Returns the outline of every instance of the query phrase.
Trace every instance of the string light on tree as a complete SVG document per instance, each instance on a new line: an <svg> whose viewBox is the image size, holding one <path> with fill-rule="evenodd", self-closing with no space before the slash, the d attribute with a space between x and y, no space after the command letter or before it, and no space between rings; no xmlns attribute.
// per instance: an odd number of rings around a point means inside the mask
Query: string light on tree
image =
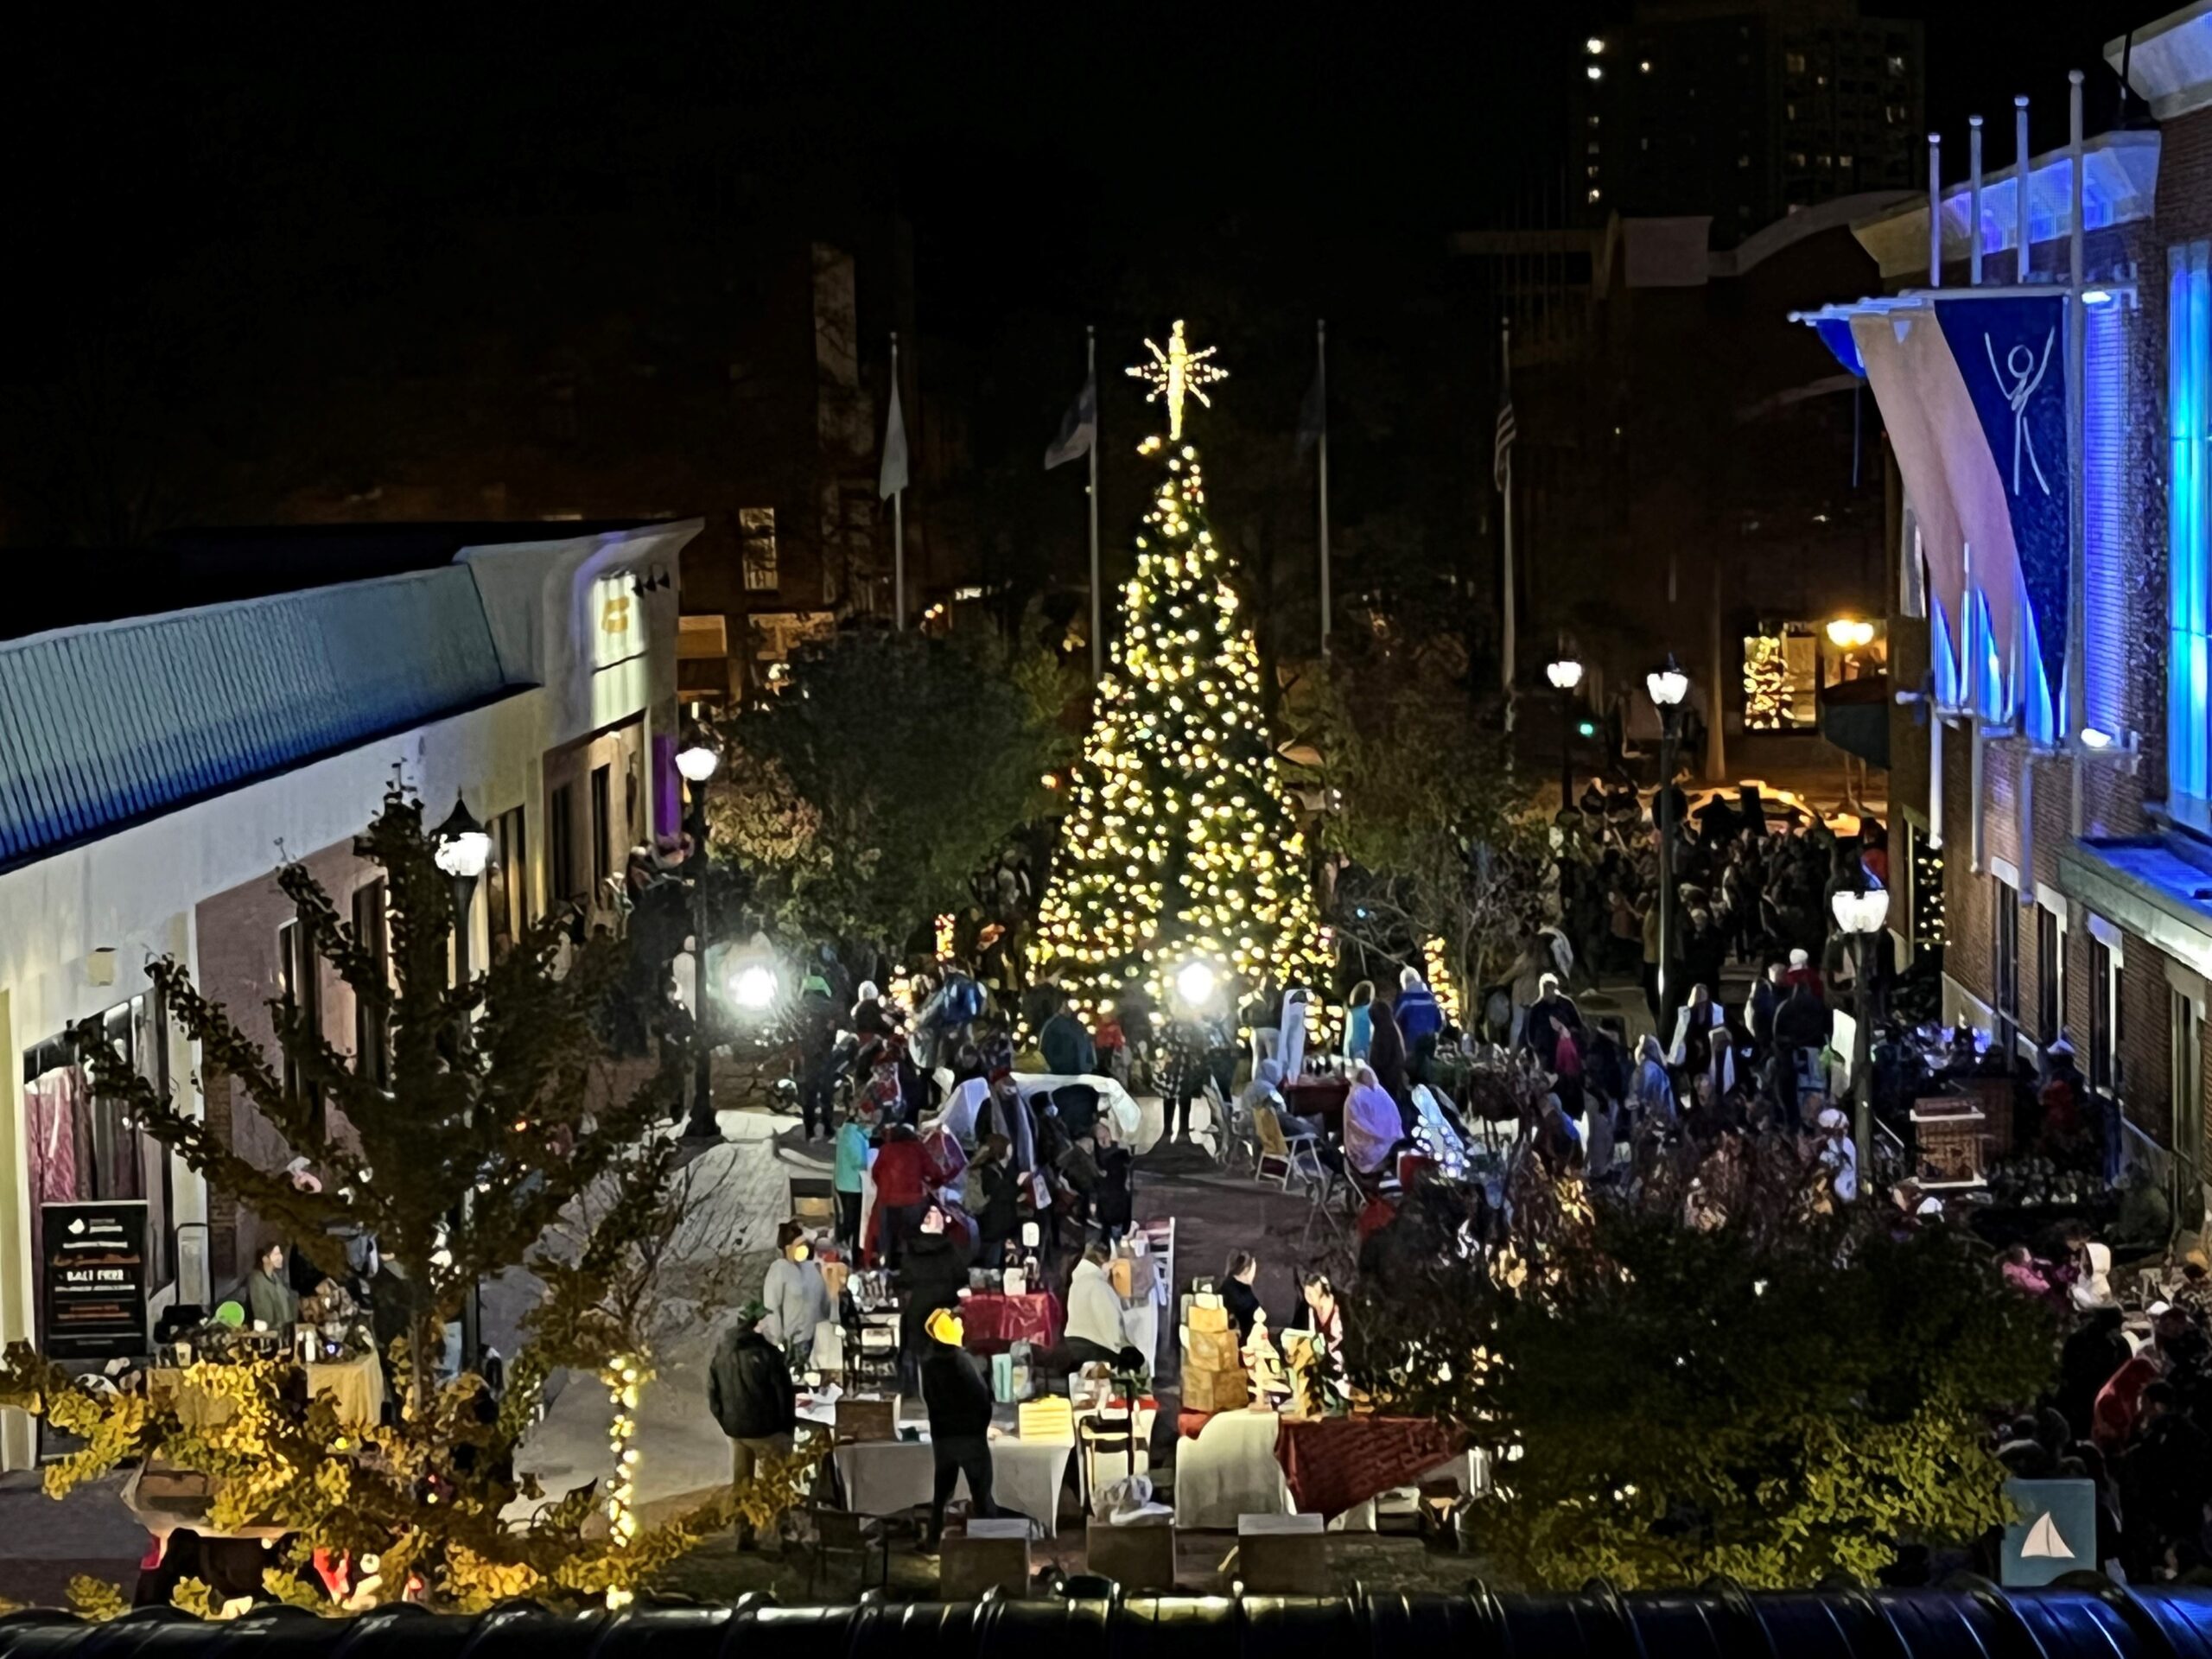
<svg viewBox="0 0 2212 1659"><path fill-rule="evenodd" d="M1164 351L1147 340L1152 359L1128 371L1152 385L1149 400L1166 403L1169 437L1148 436L1138 449L1162 467L1136 540L1137 569L1122 593L1123 626L1102 683L1083 765L1070 782L1071 809L1040 916L1039 950L1087 1014L1135 978L1162 1005L1173 1003L1184 968L1200 963L1249 983L1264 973L1319 983L1316 925L1302 837L1282 792L1262 704L1259 652L1231 580L1235 566L1217 543L1208 523L1203 466L1196 446L1181 442L1186 398L1211 407L1203 388L1226 377L1209 347L1192 353L1179 321Z"/></svg>

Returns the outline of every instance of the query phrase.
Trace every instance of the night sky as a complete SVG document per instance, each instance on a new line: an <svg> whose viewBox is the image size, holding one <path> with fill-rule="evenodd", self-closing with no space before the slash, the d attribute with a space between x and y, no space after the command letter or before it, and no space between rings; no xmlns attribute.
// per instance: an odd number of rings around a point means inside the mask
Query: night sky
<svg viewBox="0 0 2212 1659"><path fill-rule="evenodd" d="M947 22L942 9L702 9L685 16L595 15L589 27L533 16L524 28L453 6L428 30L380 12L343 28L325 14L166 12L118 20L77 11L14 59L4 108L14 158L15 375L34 372L61 340L131 316L179 270L236 270L252 308L281 313L298 284L374 281L377 262L482 213L625 213L683 226L746 205L802 219L825 201L903 213L916 227L918 301L925 330L983 347L1019 313L1076 322L1186 280L1192 294L1233 293L1262 314L1359 315L1378 338L1421 327L1392 304L1448 282L1443 240L1556 190L1566 87L1581 36L1627 8L1574 1L1525 7L1416 8L1110 14L1094 8L1007 10ZM2101 41L2162 13L2159 3L1898 3L1929 26L1930 117L1953 135L1976 108L1999 120L2016 89L2035 95L2038 146L2063 139L2064 69L2090 70L2092 130L2109 119L2116 82L2097 60Z"/></svg>

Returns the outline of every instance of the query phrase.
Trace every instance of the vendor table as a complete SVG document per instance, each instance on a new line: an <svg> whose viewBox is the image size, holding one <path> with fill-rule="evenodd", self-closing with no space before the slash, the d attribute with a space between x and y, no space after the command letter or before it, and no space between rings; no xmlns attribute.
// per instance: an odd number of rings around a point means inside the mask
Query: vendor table
<svg viewBox="0 0 2212 1659"><path fill-rule="evenodd" d="M1285 1083L1281 1090L1287 1109L1294 1116L1320 1122L1332 1133L1341 1134L1344 1112L1350 1090L1349 1079L1317 1076L1302 1077Z"/></svg>
<svg viewBox="0 0 2212 1659"><path fill-rule="evenodd" d="M1458 1438L1426 1420L1382 1418L1286 1419L1263 1408L1217 1413L1205 1421L1195 1438L1178 1440L1174 1492L1177 1525L1186 1529L1233 1530L1241 1515L1318 1512L1333 1522L1344 1520L1379 1495L1429 1476L1465 1468Z"/></svg>
<svg viewBox="0 0 2212 1659"><path fill-rule="evenodd" d="M850 1443L838 1447L834 1455L849 1510L863 1516L888 1516L931 1503L933 1484L934 1456L927 1440ZM995 1501L1002 1508L1039 1522L1047 1536L1056 1535L1058 1500L1074 1446L1072 1440L1042 1441L1003 1438L990 1442ZM969 1496L964 1477L956 1490L956 1497Z"/></svg>
<svg viewBox="0 0 2212 1659"><path fill-rule="evenodd" d="M1241 1515L1290 1513L1292 1506L1289 1489L1274 1452L1281 1421L1273 1411L1248 1409L1215 1414L1195 1438L1178 1440L1173 1490L1176 1524L1182 1529L1235 1531Z"/></svg>
<svg viewBox="0 0 2212 1659"><path fill-rule="evenodd" d="M965 1332L965 1345L970 1351L988 1356L1007 1351L1016 1341L1027 1341L1043 1350L1058 1346L1064 1326L1064 1314L1058 1297L1048 1292L1031 1293L1017 1297L990 1292L978 1292L964 1299L958 1310Z"/></svg>
<svg viewBox="0 0 2212 1659"><path fill-rule="evenodd" d="M306 1369L310 1397L329 1395L342 1421L357 1427L373 1426L381 1421L386 1400L384 1370L375 1354L365 1353L344 1361L310 1363ZM154 1368L148 1374L149 1389L156 1394L174 1392L180 1420L188 1427L204 1427L218 1425L232 1415L232 1406L219 1395L185 1382L185 1372L173 1368Z"/></svg>
<svg viewBox="0 0 2212 1659"><path fill-rule="evenodd" d="M1429 1471L1452 1460L1463 1449L1460 1438L1430 1420L1379 1417L1343 1417L1306 1421L1283 1420L1275 1451L1297 1510L1335 1517L1393 1488L1414 1484Z"/></svg>

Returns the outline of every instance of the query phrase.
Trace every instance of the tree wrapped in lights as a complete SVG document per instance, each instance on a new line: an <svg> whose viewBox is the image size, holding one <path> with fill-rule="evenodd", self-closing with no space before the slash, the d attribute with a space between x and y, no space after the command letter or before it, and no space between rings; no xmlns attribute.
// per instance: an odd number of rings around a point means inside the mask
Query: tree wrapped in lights
<svg viewBox="0 0 2212 1659"><path fill-rule="evenodd" d="M1149 436L1139 449L1163 468L1137 540L1137 569L1123 592L1124 628L1114 645L1040 918L1039 956L1088 1013L1135 978L1164 999L1183 965L1195 961L1249 981L1264 973L1312 981L1320 963L1304 841L1284 798L1262 702L1259 652L1231 579L1236 568L1209 528L1199 450L1182 435L1186 397L1210 404L1204 387L1224 377L1208 348L1192 353L1178 321L1165 351L1147 340L1153 361L1131 370L1167 408L1168 436Z"/></svg>
<svg viewBox="0 0 2212 1659"><path fill-rule="evenodd" d="M344 1236L373 1234L400 1279L378 1278L375 1295L399 1299L393 1355L403 1396L394 1423L343 1421L328 1395L308 1398L290 1362L254 1357L190 1365L178 1387L94 1394L24 1344L11 1345L0 1369L0 1404L36 1412L84 1446L45 1472L54 1498L129 1460L156 1460L209 1478L211 1530L279 1527L295 1540L289 1556L271 1555L269 1592L329 1612L407 1599L468 1611L516 1596L617 1606L736 1509L759 1522L791 1502L810 1460L804 1454L666 1525L645 1526L633 1511L637 1405L652 1374L650 1283L688 1205L671 1143L650 1133L678 1099L689 1059L673 1045L658 1065L620 1074L600 1033L601 1007L623 980L619 942L589 944L556 976L557 919L537 923L486 972L449 983L455 897L423 830L419 801L396 788L356 850L382 868L388 899L389 952L356 930L302 864L288 865L276 878L321 959L344 981L389 1051L384 1074L331 1046L308 1013L283 1000L271 1003L280 1065L171 959L149 969L172 1016L201 1053L323 1177L319 1189L244 1158L220 1131L125 1064L93 1022L75 1030L96 1090L337 1277L345 1277ZM552 1501L514 1463L556 1367L595 1375L607 1392L611 1421L607 1478ZM435 1372L447 1326L480 1283L524 1266L543 1284L499 1398L473 1372L441 1384ZM319 1588L306 1567L315 1551L351 1570ZM517 1502L541 1504L526 1530L507 1519Z"/></svg>

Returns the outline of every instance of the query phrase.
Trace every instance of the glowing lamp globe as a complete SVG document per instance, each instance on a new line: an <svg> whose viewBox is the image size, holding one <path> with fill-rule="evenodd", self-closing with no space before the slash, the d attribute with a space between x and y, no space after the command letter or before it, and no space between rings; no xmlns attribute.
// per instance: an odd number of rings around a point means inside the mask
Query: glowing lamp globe
<svg viewBox="0 0 2212 1659"><path fill-rule="evenodd" d="M674 761L679 772L690 784L699 785L708 781L717 769L720 757L716 750L704 742L694 741L677 752Z"/></svg>
<svg viewBox="0 0 2212 1659"><path fill-rule="evenodd" d="M1174 981L1177 994L1183 1001L1194 1007L1203 1007L1211 1000L1217 984L1217 976L1211 964L1196 960L1185 963L1177 973Z"/></svg>
<svg viewBox="0 0 2212 1659"><path fill-rule="evenodd" d="M1548 664L1547 670L1548 679L1554 687L1563 692L1573 690L1581 683L1584 672L1583 665L1576 659L1563 658Z"/></svg>
<svg viewBox="0 0 2212 1659"><path fill-rule="evenodd" d="M1846 932L1864 935L1878 931L1885 923L1890 897L1885 891L1875 889L1865 893L1839 892L1832 899L1832 910L1840 929Z"/></svg>
<svg viewBox="0 0 2212 1659"><path fill-rule="evenodd" d="M1688 675L1670 662L1667 667L1651 671L1647 677L1647 689L1654 703L1663 709L1677 706L1686 698L1689 683Z"/></svg>
<svg viewBox="0 0 2212 1659"><path fill-rule="evenodd" d="M777 977L772 969L765 964L756 963L744 966L736 972L732 980L732 997L738 1006L749 1010L760 1010L770 1007L775 1000L778 988Z"/></svg>
<svg viewBox="0 0 2212 1659"><path fill-rule="evenodd" d="M434 832L434 859L439 868L450 877L465 880L480 878L489 863L493 842L483 824L468 812L463 798L457 794L455 807Z"/></svg>
<svg viewBox="0 0 2212 1659"><path fill-rule="evenodd" d="M1826 631L1831 642L1840 649L1850 650L1861 649L1871 643L1874 632L1873 625L1868 621L1840 617L1828 623Z"/></svg>

